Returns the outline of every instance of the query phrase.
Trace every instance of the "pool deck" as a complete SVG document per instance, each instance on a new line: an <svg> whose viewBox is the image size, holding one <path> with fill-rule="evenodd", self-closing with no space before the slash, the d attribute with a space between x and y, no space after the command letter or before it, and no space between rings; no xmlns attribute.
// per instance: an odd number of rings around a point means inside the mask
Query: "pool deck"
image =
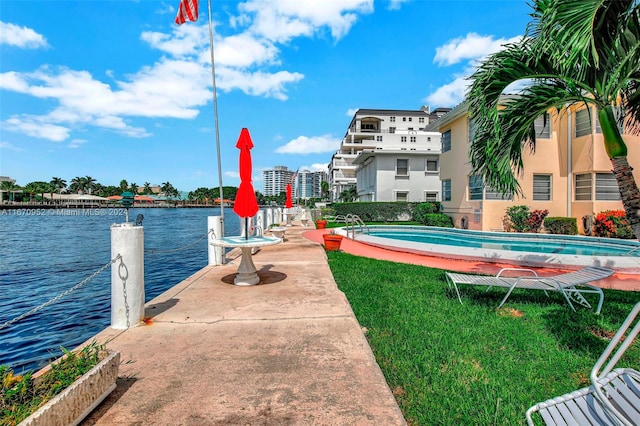
<svg viewBox="0 0 640 426"><path fill-rule="evenodd" d="M371 245L349 239L344 237L340 250L351 254L383 260L412 264L460 272L484 274L497 274L501 268L515 267L513 263L484 262L479 260L466 260L456 259L422 253L412 253L391 247L385 248L375 245ZM613 289L631 291L640 291L640 275L633 273L616 273L607 279L591 282L595 285L605 289ZM544 268L534 267L526 267L535 270L540 276L549 276L568 271L579 267L573 266L568 268L556 267L548 267ZM322 234L330 232L329 228L306 231L304 237L322 244Z"/></svg>

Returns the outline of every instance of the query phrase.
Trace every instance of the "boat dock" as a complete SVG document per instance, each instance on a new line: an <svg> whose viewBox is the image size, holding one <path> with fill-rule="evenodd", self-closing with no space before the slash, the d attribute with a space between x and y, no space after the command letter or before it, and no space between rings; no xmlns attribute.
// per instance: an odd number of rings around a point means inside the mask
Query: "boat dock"
<svg viewBox="0 0 640 426"><path fill-rule="evenodd" d="M227 255L228 264L206 267L149 302L145 306L146 323L124 330L106 329L94 338L122 354L117 388L84 420L83 425L406 425L406 423L347 300L334 281L322 246L301 236L308 228L295 225L287 228L284 243L263 248L252 256L262 283L255 286L234 286L233 282L240 260L240 251L236 249Z"/></svg>

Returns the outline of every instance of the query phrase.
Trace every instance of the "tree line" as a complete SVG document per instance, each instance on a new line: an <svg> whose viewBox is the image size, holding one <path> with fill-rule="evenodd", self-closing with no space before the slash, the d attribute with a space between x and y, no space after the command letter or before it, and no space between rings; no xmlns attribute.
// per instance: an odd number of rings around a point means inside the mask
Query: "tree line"
<svg viewBox="0 0 640 426"><path fill-rule="evenodd" d="M0 181L0 189L5 192L1 201L26 201L37 202L45 200L44 194L86 194L104 197L119 195L127 191L137 195L158 195L171 200L178 200L182 199L180 191L169 182L165 182L157 186L152 186L148 181L142 185L122 179L118 186L112 185L103 185L90 176L79 176L68 181L59 177L53 177L49 182L43 181L34 181L21 186L12 181ZM188 193L185 201L206 205L219 203L220 187L209 188L201 187ZM266 196L256 190L256 197L259 205L284 205L287 196L284 191L274 196ZM234 186L222 186L222 199L231 202L235 201L238 188ZM321 201L318 198L296 200L298 205L314 206L316 201Z"/></svg>

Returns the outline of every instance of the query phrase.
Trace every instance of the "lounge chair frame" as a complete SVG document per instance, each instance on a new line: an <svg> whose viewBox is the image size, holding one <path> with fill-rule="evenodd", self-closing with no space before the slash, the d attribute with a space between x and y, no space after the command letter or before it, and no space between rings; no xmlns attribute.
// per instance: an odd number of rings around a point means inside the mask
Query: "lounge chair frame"
<svg viewBox="0 0 640 426"><path fill-rule="evenodd" d="M615 271L602 267L590 266L579 270L548 277L541 277L533 269L517 268L502 268L496 276L476 275L449 272L445 274L449 286L454 288L461 305L462 301L458 287L459 284L487 286L487 291L494 287L500 287L509 289L498 307L502 307L515 288L543 290L547 296L547 291L556 291L561 293L571 308L575 311L574 302L591 309L591 306L582 294L599 294L599 300L596 313L600 313L604 299L603 290L588 283L606 278L612 275ZM510 276L515 273L520 275Z"/></svg>
<svg viewBox="0 0 640 426"><path fill-rule="evenodd" d="M631 426L640 424L640 372L632 368L614 368L640 331L640 321L637 316L640 311L640 302L633 309L595 364L590 374L591 386L537 404L528 409L526 413L526 418L529 425L534 426L533 417L537 412L547 425L618 425Z"/></svg>

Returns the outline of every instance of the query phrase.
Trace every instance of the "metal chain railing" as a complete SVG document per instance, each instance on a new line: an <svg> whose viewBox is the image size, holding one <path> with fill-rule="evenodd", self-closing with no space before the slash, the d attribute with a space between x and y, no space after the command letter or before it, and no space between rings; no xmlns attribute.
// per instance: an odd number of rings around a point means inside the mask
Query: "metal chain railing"
<svg viewBox="0 0 640 426"><path fill-rule="evenodd" d="M213 229L206 234L195 241L184 246L178 248L172 249L163 250L149 249L145 249L144 252L147 253L151 254L170 253L184 250L198 243L209 236L209 234L213 234L214 233Z"/></svg>
<svg viewBox="0 0 640 426"><path fill-rule="evenodd" d="M9 326L37 312L54 303L81 287L101 273L108 268L111 264L115 263L119 259L123 259L119 253L115 258L110 261L95 272L69 289L55 297L44 303L19 316L0 325L0 330Z"/></svg>

